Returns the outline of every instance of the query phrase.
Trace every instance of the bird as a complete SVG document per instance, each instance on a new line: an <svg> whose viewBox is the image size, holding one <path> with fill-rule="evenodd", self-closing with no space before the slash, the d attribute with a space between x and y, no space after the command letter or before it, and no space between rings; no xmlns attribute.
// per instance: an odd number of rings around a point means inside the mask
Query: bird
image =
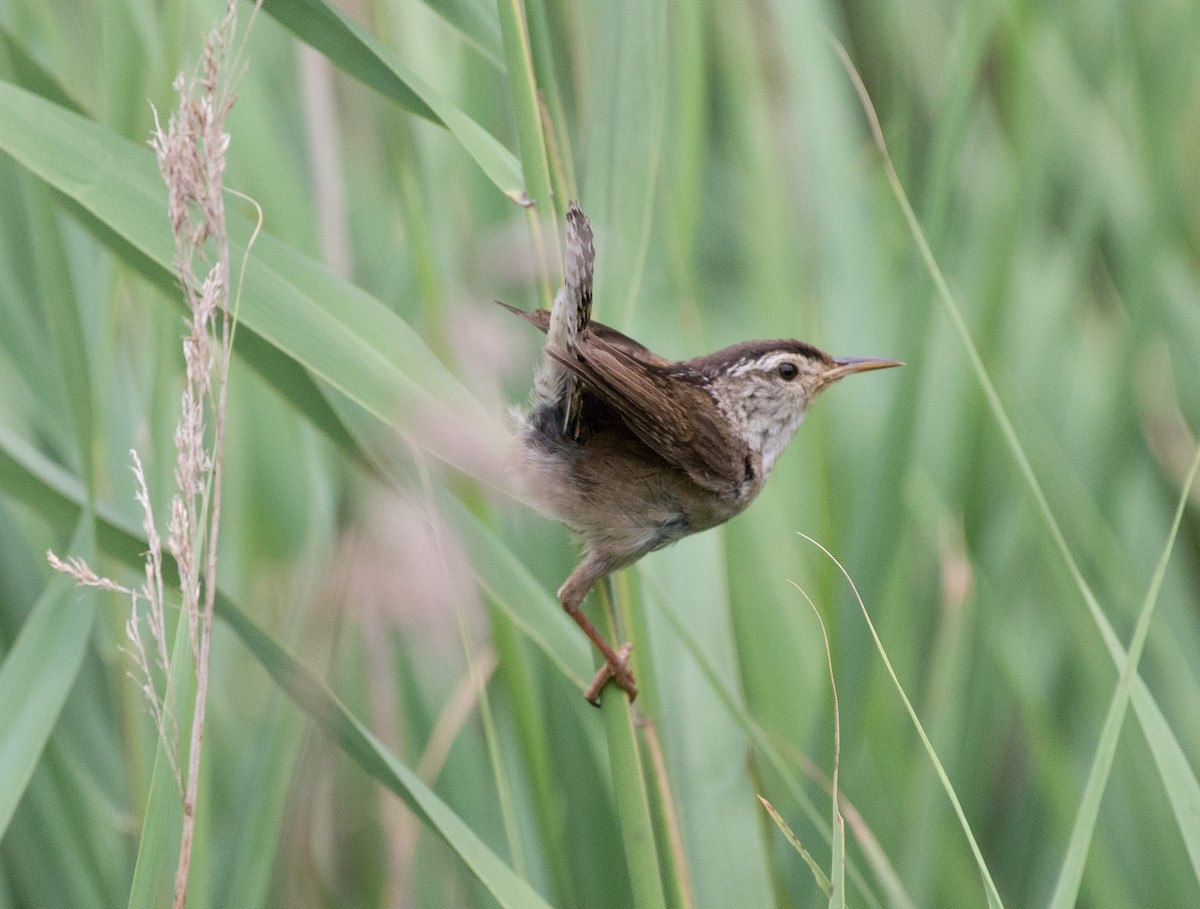
<svg viewBox="0 0 1200 909"><path fill-rule="evenodd" d="M847 375L904 365L895 359L832 356L807 343L792 339L744 341L700 357L677 362L661 356L629 337L591 318L595 253L593 227L574 200L566 208L564 280L549 309L527 311L496 301L546 334L543 358L536 372L528 408L518 412L514 465L518 487L536 508L569 528L582 544L582 557L558 591L559 602L605 659L585 693L587 701L599 707L601 691L612 681L634 701L639 690L629 664L630 642L613 648L581 610L587 593L606 576L683 537L717 526L743 511L757 497L778 458L798 430L811 403L819 393Z"/></svg>

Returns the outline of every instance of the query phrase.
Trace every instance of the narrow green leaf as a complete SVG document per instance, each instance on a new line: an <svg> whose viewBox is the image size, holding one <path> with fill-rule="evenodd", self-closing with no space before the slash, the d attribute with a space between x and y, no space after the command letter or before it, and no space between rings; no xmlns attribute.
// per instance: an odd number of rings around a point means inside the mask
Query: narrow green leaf
<svg viewBox="0 0 1200 909"><path fill-rule="evenodd" d="M481 469L473 451L503 451L503 430L495 416L484 411L406 323L368 294L273 237L261 235L247 264L238 333L250 332L356 401L386 425L392 424L440 458L473 474ZM165 226L166 194L155 172L150 152L89 121L7 83L0 83L0 148L87 211L106 229L134 249L143 268L153 267L161 276L172 273L174 248ZM247 219L229 213L233 260L239 261L253 229ZM296 371L284 368L273 382L285 392ZM468 446L458 426L479 434ZM265 361L287 366L279 357Z"/></svg>
<svg viewBox="0 0 1200 909"><path fill-rule="evenodd" d="M801 857L809 868L819 886L828 898L832 893L832 886L829 879L813 856L803 845L787 823L770 802L760 795L759 800L777 827L783 834L785 838Z"/></svg>
<svg viewBox="0 0 1200 909"><path fill-rule="evenodd" d="M518 143L528 199L533 203L529 211L529 223L538 260L542 304L549 307L554 293L549 279L562 271L556 212L552 191L542 115L533 63L524 0L499 0L498 8L504 42L509 88L517 131ZM558 251L553 269L548 256L550 248ZM558 200L561 207L566 200Z"/></svg>
<svg viewBox="0 0 1200 909"><path fill-rule="evenodd" d="M262 9L302 40L324 54L338 67L409 111L448 128L494 184L515 202L524 199L523 178L518 160L502 143L426 82L356 23L334 6L321 0L266 0Z"/></svg>
<svg viewBox="0 0 1200 909"><path fill-rule="evenodd" d="M170 901L173 894L182 833L183 809L182 783L165 752L167 730L159 729L148 798L142 818L138 848L128 903L129 909L153 909ZM194 664L187 621L181 618L176 624L170 659L181 743L187 741L191 713L190 708L195 696ZM164 581L169 587L177 584L177 579L168 578L175 566L164 563ZM178 760L186 765L186 751L177 747ZM138 563L142 563L144 556L138 555Z"/></svg>
<svg viewBox="0 0 1200 909"><path fill-rule="evenodd" d="M56 572L24 623L13 646L0 665L0 771L0 839L24 793L80 669L95 618L94 591L77 589L72 579ZM91 517L81 513L68 552L61 555L95 561L95 541Z"/></svg>
<svg viewBox="0 0 1200 909"><path fill-rule="evenodd" d="M62 236L51 205L32 205L26 229L30 232L30 244L39 278L41 309L53 343L52 358L58 367L67 396L79 466L85 483L91 488L93 472L92 456L94 403L92 397L90 367L76 294L70 280L69 264L63 246ZM33 183L35 197L41 197L48 203L49 190L41 183Z"/></svg>
<svg viewBox="0 0 1200 909"><path fill-rule="evenodd" d="M1173 521L1139 615L1102 730L1058 880L1050 903L1051 909L1070 909L1076 905L1087 857L1102 799L1115 756L1119 737L1128 709L1139 660L1144 647L1167 567L1200 464L1200 448L1198 448L1180 494Z"/></svg>
<svg viewBox="0 0 1200 909"><path fill-rule="evenodd" d="M426 4L449 24L485 57L498 68L504 68L501 32L497 19L495 3L487 0L425 0Z"/></svg>
<svg viewBox="0 0 1200 909"><path fill-rule="evenodd" d="M11 8L6 4L0 11L0 37L12 63L15 77L22 86L54 103L81 114L85 113L84 109L68 92L54 75L46 69L20 38L20 33L11 27Z"/></svg>
<svg viewBox="0 0 1200 909"><path fill-rule="evenodd" d="M333 740L370 775L403 799L415 813L447 842L498 901L505 907L539 907L548 905L479 839L477 835L357 720L352 716L325 685L276 644L227 598L218 594L216 614L231 627L287 694L332 736ZM66 475L0 427L0 491L14 491L29 504L49 506L45 514L66 518L73 505L77 511L83 495L79 481ZM152 802L153 837L149 828L143 832L144 853L140 853L137 883L130 905L153 905L153 894L171 849L173 822L170 806L179 799L169 773L161 760L156 765ZM99 507L97 536L107 553L138 569L146 545L121 519ZM173 565L164 564L165 581L172 583ZM66 591L74 591L68 581Z"/></svg>
<svg viewBox="0 0 1200 909"><path fill-rule="evenodd" d="M666 62L666 4L655 0L615 0L602 6L604 42L596 49L592 63L596 76L588 87L595 113L585 146L587 170L582 206L595 225L598 245L595 298L606 302L604 321L619 327L628 325L639 289L645 264L663 143L664 101Z"/></svg>
<svg viewBox="0 0 1200 909"><path fill-rule="evenodd" d="M420 781L416 774L392 755L359 720L353 717L327 687L274 642L227 599L219 598L218 613L232 628L285 692L353 759L373 778L399 796L412 811L437 833L471 870L482 885L505 907L536 909L549 905L487 847L466 823Z"/></svg>
<svg viewBox="0 0 1200 909"><path fill-rule="evenodd" d="M833 838L822 814L808 796L792 765L769 733L758 723L696 638L690 625L674 607L671 600L661 589L654 590L657 607L674 633L678 636L728 715L735 720L757 750L785 784L788 792L812 825L832 847ZM892 905L909 909L915 905L885 853L876 842L860 839L859 843L877 876L887 891ZM879 905L854 861L847 861L847 870L859 893L869 906Z"/></svg>
<svg viewBox="0 0 1200 909"><path fill-rule="evenodd" d="M838 44L836 49L857 91L882 160L887 178L944 308L959 338L996 422L1066 567L1103 639L1113 661L1122 673L1128 656L1082 572L1011 421L913 209L891 159L883 132L866 88L844 49ZM1146 685L1138 677L1134 684L1132 699L1138 718L1164 780L1169 799L1195 872L1200 878L1200 826L1195 820L1200 812L1200 784L1177 739Z"/></svg>
<svg viewBox="0 0 1200 909"><path fill-rule="evenodd" d="M823 552L837 567L851 588L885 667L909 715L959 821L980 873L988 903L994 909L1001 909L1003 904L976 838L968 822L960 800L947 773L894 669L873 622L852 578L839 561L820 543L804 534L799 534Z"/></svg>
<svg viewBox="0 0 1200 909"><path fill-rule="evenodd" d="M339 9L320 0L264 0L262 9L301 40L326 56L339 68L410 112L442 126L446 125L435 111L408 83L406 68L398 71L393 61L384 61L389 52L360 26Z"/></svg>
<svg viewBox="0 0 1200 909"><path fill-rule="evenodd" d="M690 652L689 643L704 649L704 656L739 702L744 702L734 631L735 607L729 596L723 531L683 540L637 569L639 577L651 577L655 583L643 585L643 605L638 619L648 630L636 637L640 648L649 652L657 686L648 693L669 768L676 767L677 755L689 755L686 773L672 774L672 788L679 805L679 820L687 848L690 875L697 893L707 894L717 904L768 905L772 899L768 845L754 800L756 792L749 773L731 777L728 768L742 763L751 743L735 719L722 709L720 695L705 684L703 671ZM692 631L692 642L685 642L671 633L665 610L686 611ZM722 824L709 823L712 816L722 817Z"/></svg>
<svg viewBox="0 0 1200 909"><path fill-rule="evenodd" d="M639 742L633 720L633 707L624 693L610 685L599 706L603 714L613 779L613 787L633 896L635 909L666 909L666 900L650 811ZM610 582L600 587L608 641L616 640L616 628Z"/></svg>

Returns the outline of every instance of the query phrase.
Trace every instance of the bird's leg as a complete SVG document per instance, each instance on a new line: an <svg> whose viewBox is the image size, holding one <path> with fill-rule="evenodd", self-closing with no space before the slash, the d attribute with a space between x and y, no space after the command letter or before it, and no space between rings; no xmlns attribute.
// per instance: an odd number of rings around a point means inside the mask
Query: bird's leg
<svg viewBox="0 0 1200 909"><path fill-rule="evenodd" d="M633 674L628 667L628 658L633 645L628 641L615 650L604 638L582 612L581 605L586 595L599 579L608 573L608 566L590 554L576 568L560 588L558 595L563 608L580 627L604 657L605 662L585 691L585 698L594 706L599 706L599 697L602 690L611 679L628 695L631 702L635 700L638 692Z"/></svg>

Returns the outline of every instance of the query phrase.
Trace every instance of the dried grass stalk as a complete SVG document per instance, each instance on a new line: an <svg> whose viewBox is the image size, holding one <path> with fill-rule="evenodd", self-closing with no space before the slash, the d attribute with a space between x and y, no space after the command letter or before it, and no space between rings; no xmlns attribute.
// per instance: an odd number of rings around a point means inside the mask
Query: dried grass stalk
<svg viewBox="0 0 1200 909"><path fill-rule="evenodd" d="M231 291L229 246L226 226L224 175L229 138L225 124L244 65L241 46L234 50L237 22L235 1L230 0L225 14L206 39L200 62L190 79L180 75L173 83L181 102L164 129L155 110L155 132L150 142L168 190L168 213L176 247L177 275L188 309L183 347L186 373L176 434L175 489L165 543L179 570L181 606L188 625L196 683L184 778L178 758L180 738L166 631L161 539L153 516L143 466L136 452L131 452L148 547L143 585L137 590L100 577L80 559L64 562L49 552L51 566L72 575L78 583L122 593L133 601L126 628L135 679L145 694L183 798L183 823L174 904L181 909L186 901L209 678L211 627L215 601L229 367L236 321Z"/></svg>

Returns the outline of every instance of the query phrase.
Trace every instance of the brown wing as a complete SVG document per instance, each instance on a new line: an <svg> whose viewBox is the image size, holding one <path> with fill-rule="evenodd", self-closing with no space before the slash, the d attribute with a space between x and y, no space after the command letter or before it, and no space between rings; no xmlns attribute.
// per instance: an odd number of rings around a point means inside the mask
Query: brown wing
<svg viewBox="0 0 1200 909"><path fill-rule="evenodd" d="M672 365L672 361L657 354L620 332L604 324L593 321L589 323L589 334L593 337L601 339L615 347L627 351L644 362L664 367ZM501 307L525 320L545 334L549 330L550 311L545 309L526 311L499 301L494 301Z"/></svg>
<svg viewBox="0 0 1200 909"><path fill-rule="evenodd" d="M593 323L592 330L582 334L573 350L548 349L548 353L578 376L591 390L613 406L630 429L664 459L686 471L697 484L721 494L736 495L746 478L746 444L730 433L710 394L701 384L680 371L678 365L652 354L654 360L648 363L595 329L600 327Z"/></svg>
<svg viewBox="0 0 1200 909"><path fill-rule="evenodd" d="M510 305L496 299L497 305L518 316L536 327L543 333L548 333L550 315L550 311L546 309L538 309L531 311L526 311Z"/></svg>

